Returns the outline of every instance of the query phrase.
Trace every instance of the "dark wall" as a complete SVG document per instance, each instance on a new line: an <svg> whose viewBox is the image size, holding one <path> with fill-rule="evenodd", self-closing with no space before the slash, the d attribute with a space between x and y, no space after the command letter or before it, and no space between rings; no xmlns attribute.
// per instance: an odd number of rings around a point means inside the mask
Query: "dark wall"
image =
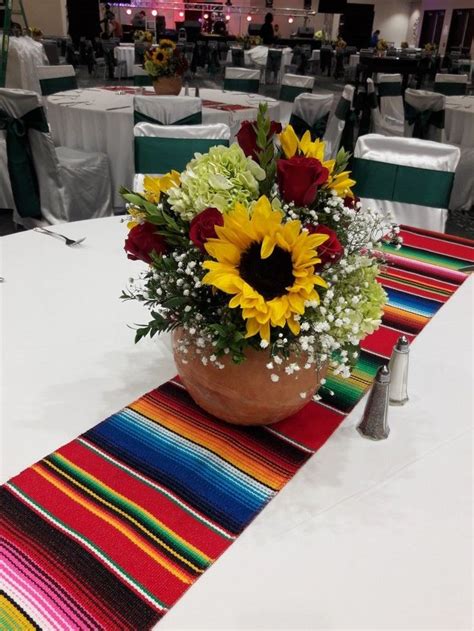
<svg viewBox="0 0 474 631"><path fill-rule="evenodd" d="M67 0L67 10L69 26L68 31L74 41L83 36L90 39L98 36L101 31L99 23L100 19L98 0Z"/></svg>
<svg viewBox="0 0 474 631"><path fill-rule="evenodd" d="M359 48L365 48L369 46L373 26L374 14L374 4L354 4L348 3L343 14L341 15L340 24L340 34L345 41L350 45Z"/></svg>

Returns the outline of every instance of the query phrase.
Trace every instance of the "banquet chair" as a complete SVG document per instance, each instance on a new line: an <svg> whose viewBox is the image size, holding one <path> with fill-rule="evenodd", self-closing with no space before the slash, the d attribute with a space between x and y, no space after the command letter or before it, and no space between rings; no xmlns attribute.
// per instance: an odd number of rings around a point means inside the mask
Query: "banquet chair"
<svg viewBox="0 0 474 631"><path fill-rule="evenodd" d="M264 75L265 81L267 84L273 81L278 83L280 78L281 73L282 55L282 49L273 49L269 48L266 63Z"/></svg>
<svg viewBox="0 0 474 631"><path fill-rule="evenodd" d="M242 67L242 69L245 65L245 61L244 50L241 48L237 47L233 47L230 49L231 55L231 62L233 67Z"/></svg>
<svg viewBox="0 0 474 631"><path fill-rule="evenodd" d="M183 171L196 152L205 153L212 147L216 145L223 145L228 146L231 134L229 126L221 123L202 125L175 125L169 126L146 123L140 123L134 126L134 138L135 174L134 190L143 191L143 174L162 175L172 170Z"/></svg>
<svg viewBox="0 0 474 631"><path fill-rule="evenodd" d="M7 156L9 186L13 203L13 221L27 228L70 221L112 215L110 176L107 156L99 153L91 153L63 147L55 147L49 129L45 113L37 93L29 91L9 89L0 89L0 115L6 124L0 131L0 150L5 152L8 146ZM0 162L5 163L5 155ZM17 130L22 129L21 135Z"/></svg>
<svg viewBox="0 0 474 631"><path fill-rule="evenodd" d="M445 106L446 98L443 94L427 91L408 88L405 92L405 118L404 133L405 137L411 137L439 142L443 142L444 138L445 112Z"/></svg>
<svg viewBox="0 0 474 631"><path fill-rule="evenodd" d="M283 75L280 90L279 99L283 101L293 102L296 97L303 93L311 93L314 85L315 79L313 77L291 74L288 73Z"/></svg>
<svg viewBox="0 0 474 631"><path fill-rule="evenodd" d="M152 86L152 80L151 78L142 67L142 66L134 63L133 70L133 80L134 86L141 87L148 86Z"/></svg>
<svg viewBox="0 0 474 631"><path fill-rule="evenodd" d="M326 144L326 149L325 158L326 160L335 158L340 147L342 146L348 151L352 151L354 127L353 123L354 113L353 105L355 90L354 86L349 85L345 85L341 96L336 107L334 114L330 116L327 128L323 138Z"/></svg>
<svg viewBox="0 0 474 631"><path fill-rule="evenodd" d="M59 92L77 89L77 81L75 71L72 65L57 65L53 66L37 66L37 71L42 95L47 96Z"/></svg>
<svg viewBox="0 0 474 631"><path fill-rule="evenodd" d="M447 96L458 96L465 95L466 93L469 82L469 76L466 74L445 74L439 73L435 75L434 91Z"/></svg>
<svg viewBox="0 0 474 631"><path fill-rule="evenodd" d="M388 115L384 115L379 107L377 96L375 92L375 86L372 78L367 78L367 97L370 110L371 126L371 132L387 136L404 137L404 126L403 119L400 120Z"/></svg>
<svg viewBox="0 0 474 631"><path fill-rule="evenodd" d="M326 130L332 105L334 98L334 94L316 94L304 93L297 96L294 101L290 119L289 121L298 137L302 137L305 132L309 130L313 141L318 138L322 139Z"/></svg>
<svg viewBox="0 0 474 631"><path fill-rule="evenodd" d="M390 220L420 228L443 232L448 214L448 207L456 169L461 154L457 147L429 141L410 138L390 138L373 133L359 137L355 149L352 170L352 176L356 183L353 189L355 194L361 198L363 205L379 211Z"/></svg>
<svg viewBox="0 0 474 631"><path fill-rule="evenodd" d="M224 90L239 91L251 93L258 93L259 89L260 75L260 70L237 67L225 67L224 84Z"/></svg>
<svg viewBox="0 0 474 631"><path fill-rule="evenodd" d="M154 124L165 125L196 125L202 123L202 103L201 99L197 97L181 96L135 96L133 100L134 112L134 124L146 122Z"/></svg>
<svg viewBox="0 0 474 631"><path fill-rule="evenodd" d="M404 107L402 93L402 78L400 74L387 74L379 73L378 78L378 94L380 111L382 115L398 121L400 126L403 126L404 116Z"/></svg>

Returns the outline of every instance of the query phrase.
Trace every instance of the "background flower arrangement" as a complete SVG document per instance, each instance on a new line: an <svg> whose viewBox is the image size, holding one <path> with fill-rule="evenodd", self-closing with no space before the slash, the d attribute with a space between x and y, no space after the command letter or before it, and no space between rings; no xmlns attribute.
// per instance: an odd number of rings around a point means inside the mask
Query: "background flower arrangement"
<svg viewBox="0 0 474 631"><path fill-rule="evenodd" d="M379 269L378 243L383 239L398 242L397 231L373 211L363 209L350 190L354 183L347 168L349 155L341 149L335 160L324 160L324 142L312 141L308 131L300 140L290 125L284 131L270 121L263 106L255 123L244 123L238 137L240 145L212 148L208 154L197 154L182 174L174 172L161 178L145 178L144 195L122 190L129 207L130 231L125 247L129 257L149 263L149 270L130 283L122 298L142 301L151 311L150 323L137 327L136 338L181 328L188 336L180 351L198 353L202 362L224 368L222 357L229 356L236 364L244 361L249 347L267 354L270 379L278 380L273 366L283 367L288 374L297 369L292 357L305 356L305 369L316 368L329 359L336 371L348 376L351 363L357 358L359 341L379 326L386 295L376 279Z"/></svg>
<svg viewBox="0 0 474 631"><path fill-rule="evenodd" d="M161 39L158 44L145 51L144 58L143 68L152 79L157 79L161 77L167 77L182 76L188 68L188 63L183 53L178 50L174 42L166 39Z"/></svg>
<svg viewBox="0 0 474 631"><path fill-rule="evenodd" d="M134 40L139 42L143 42L152 43L153 41L153 35L150 31L136 30L138 31L134 31Z"/></svg>

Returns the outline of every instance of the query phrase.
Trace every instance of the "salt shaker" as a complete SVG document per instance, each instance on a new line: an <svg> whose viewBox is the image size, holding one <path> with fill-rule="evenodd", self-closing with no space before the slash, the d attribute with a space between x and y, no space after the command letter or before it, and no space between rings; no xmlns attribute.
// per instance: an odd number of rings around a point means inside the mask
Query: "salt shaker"
<svg viewBox="0 0 474 631"><path fill-rule="evenodd" d="M189 96L189 84L187 81L185 84L185 91L184 95L187 96Z"/></svg>
<svg viewBox="0 0 474 631"><path fill-rule="evenodd" d="M362 436L374 440L380 440L385 439L389 436L390 429L388 425L388 409L390 378L390 370L386 365L382 365L378 370L369 395L362 419L357 429Z"/></svg>
<svg viewBox="0 0 474 631"><path fill-rule="evenodd" d="M409 340L404 336L400 336L394 348L389 362L389 366L391 374L390 391L389 401L391 405L404 405L408 400L407 388L409 357Z"/></svg>
<svg viewBox="0 0 474 631"><path fill-rule="evenodd" d="M200 96L199 87L200 86L196 86L195 91L195 96L198 97Z"/></svg>

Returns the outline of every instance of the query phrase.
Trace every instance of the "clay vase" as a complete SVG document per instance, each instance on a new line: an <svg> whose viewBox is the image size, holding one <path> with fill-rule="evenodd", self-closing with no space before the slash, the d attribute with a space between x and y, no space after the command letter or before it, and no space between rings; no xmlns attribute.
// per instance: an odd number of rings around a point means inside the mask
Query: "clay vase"
<svg viewBox="0 0 474 631"><path fill-rule="evenodd" d="M182 88L182 80L181 76L177 75L175 76L165 76L158 79L153 80L153 85L155 93L160 96L169 95L175 96L179 95Z"/></svg>
<svg viewBox="0 0 474 631"><path fill-rule="evenodd" d="M202 349L202 354L198 354L192 338L183 329L178 329L173 332L173 354L180 378L190 395L199 406L212 415L226 422L239 425L265 425L274 423L296 413L311 401L327 371L327 362L317 369L313 366L305 369L306 358L302 356L290 358L289 363L296 363L300 369L289 375L285 372L286 363L278 365L273 361L273 368L269 369L267 365L271 360L268 350L259 351L249 348L246 353L246 360L240 364L235 364L227 354L218 360L225 366L221 369L212 363L202 364L201 357L212 355L212 349ZM271 375L278 375L278 381L271 380ZM186 344L187 353L182 352L183 343Z"/></svg>

